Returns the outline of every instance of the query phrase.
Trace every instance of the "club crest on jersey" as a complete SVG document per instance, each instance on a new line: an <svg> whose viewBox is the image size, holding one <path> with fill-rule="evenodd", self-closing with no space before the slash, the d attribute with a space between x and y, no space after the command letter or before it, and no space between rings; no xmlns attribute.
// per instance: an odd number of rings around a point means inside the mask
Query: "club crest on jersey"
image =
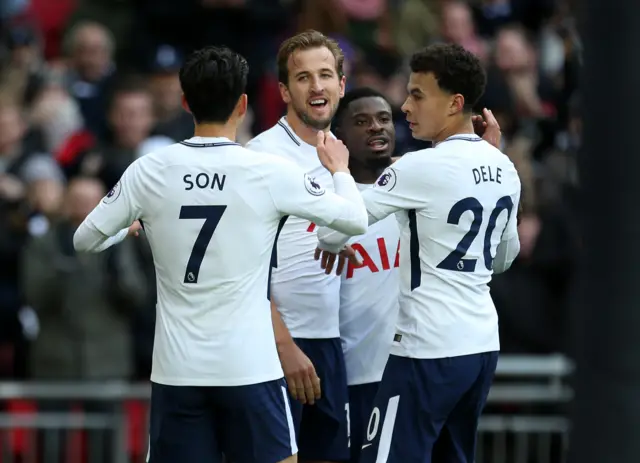
<svg viewBox="0 0 640 463"><path fill-rule="evenodd" d="M324 194L325 190L315 179L307 174L305 174L304 182L306 190L311 194L315 196L320 196Z"/></svg>
<svg viewBox="0 0 640 463"><path fill-rule="evenodd" d="M107 204L111 204L112 203L120 196L121 190L121 185L120 180L107 194L103 199L103 203Z"/></svg>
<svg viewBox="0 0 640 463"><path fill-rule="evenodd" d="M396 171L392 168L387 168L383 173L378 179L375 184L374 187L386 190L387 191L391 191L395 187L396 183Z"/></svg>

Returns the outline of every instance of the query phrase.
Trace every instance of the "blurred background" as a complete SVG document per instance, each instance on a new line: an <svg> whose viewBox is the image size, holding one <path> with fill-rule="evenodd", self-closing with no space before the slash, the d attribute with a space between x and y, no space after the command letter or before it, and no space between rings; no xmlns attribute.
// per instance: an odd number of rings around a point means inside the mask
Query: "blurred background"
<svg viewBox="0 0 640 463"><path fill-rule="evenodd" d="M177 75L185 54L203 45L225 44L242 53L250 63L249 93L251 110L240 135L241 143L273 125L283 113L276 74L275 54L282 39L311 27L337 39L346 54L347 87L371 86L385 94L395 107L398 154L421 147L411 136L399 108L406 95L407 59L414 50L433 42L456 42L478 55L489 75L487 92L478 106L492 108L504 132L504 152L515 162L523 182L523 214L520 226L521 252L511 271L493 278L492 293L500 316L503 357L482 429L478 461L497 463L564 462L568 426L564 405L573 395L567 380L571 373L569 316L580 244L576 230L576 155L581 139L581 99L576 90L581 60L581 41L576 29L572 0L0 0L0 381L0 450L0 461L105 462L143 461L147 451L146 410L155 314L155 280L151 255L144 238L129 240L103 254L75 255L72 244L73 231L134 159L154 149L192 136L193 122L180 106L181 93Z"/></svg>

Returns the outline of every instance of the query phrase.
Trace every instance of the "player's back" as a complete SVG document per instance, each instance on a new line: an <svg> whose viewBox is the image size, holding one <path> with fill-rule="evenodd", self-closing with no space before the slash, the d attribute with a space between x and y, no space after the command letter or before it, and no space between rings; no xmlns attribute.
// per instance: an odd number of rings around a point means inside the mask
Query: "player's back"
<svg viewBox="0 0 640 463"><path fill-rule="evenodd" d="M271 170L277 169L281 161L272 156L255 153L225 139L202 139L196 137L143 157L145 171L141 183L148 195L144 216L144 227L153 251L158 289L157 315L152 380L163 384L178 385L236 385L257 383L282 377L271 327L270 308L267 295L271 256L281 217L271 197L267 179Z"/></svg>
<svg viewBox="0 0 640 463"><path fill-rule="evenodd" d="M440 358L499 350L497 314L488 287L493 272L492 262L510 217L515 218L520 194L520 182L513 163L503 153L479 138L471 135L461 135L449 138L432 149L409 154L409 163L424 179L424 190L415 193L426 198L425 207L399 215L402 226L401 243L401 259L410 265L403 266L398 332L392 353L418 358Z"/></svg>

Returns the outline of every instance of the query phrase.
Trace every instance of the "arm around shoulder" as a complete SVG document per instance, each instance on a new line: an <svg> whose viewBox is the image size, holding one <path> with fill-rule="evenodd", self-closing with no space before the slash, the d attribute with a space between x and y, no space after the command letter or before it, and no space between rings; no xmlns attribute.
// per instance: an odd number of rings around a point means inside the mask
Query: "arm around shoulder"
<svg viewBox="0 0 640 463"><path fill-rule="evenodd" d="M353 178L348 173L337 173L332 177L336 193L327 190L315 179L291 162L282 160L269 183L270 192L276 207L281 214L297 216L311 221L320 226L327 226L344 233L351 235L363 234L367 228L367 213L362 199Z"/></svg>

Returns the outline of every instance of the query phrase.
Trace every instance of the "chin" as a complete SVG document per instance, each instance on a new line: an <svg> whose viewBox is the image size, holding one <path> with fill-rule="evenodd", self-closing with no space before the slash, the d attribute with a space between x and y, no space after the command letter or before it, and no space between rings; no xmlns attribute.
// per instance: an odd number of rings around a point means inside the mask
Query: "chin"
<svg viewBox="0 0 640 463"><path fill-rule="evenodd" d="M434 136L432 135L427 135L419 133L413 132L412 131L412 135L415 139L423 141L432 141Z"/></svg>
<svg viewBox="0 0 640 463"><path fill-rule="evenodd" d="M370 157L374 159L389 159L391 158L393 153L390 151L384 150L386 151L374 151L370 152Z"/></svg>
<svg viewBox="0 0 640 463"><path fill-rule="evenodd" d="M368 156L367 164L371 167L375 168L382 167L387 168L391 163L392 153L388 152L371 152Z"/></svg>
<svg viewBox="0 0 640 463"><path fill-rule="evenodd" d="M307 115L302 119L307 126L312 128L316 130L324 130L328 128L331 124L332 118L324 119L315 119Z"/></svg>

